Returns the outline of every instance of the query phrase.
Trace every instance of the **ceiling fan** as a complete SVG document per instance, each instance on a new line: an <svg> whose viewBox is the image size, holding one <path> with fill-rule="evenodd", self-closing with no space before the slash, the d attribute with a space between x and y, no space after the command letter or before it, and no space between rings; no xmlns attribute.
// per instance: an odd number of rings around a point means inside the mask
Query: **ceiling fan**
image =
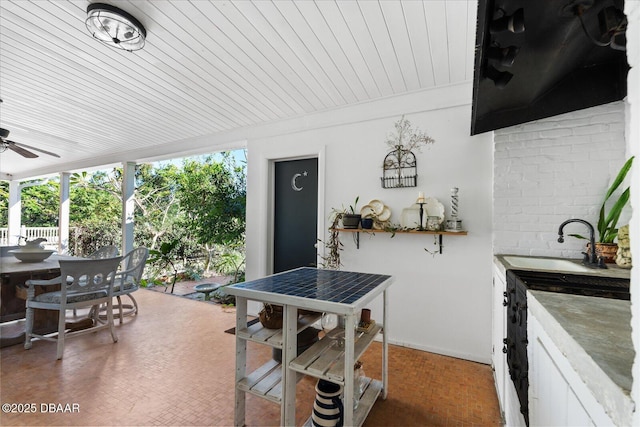
<svg viewBox="0 0 640 427"><path fill-rule="evenodd" d="M33 150L55 157L60 158L60 156L54 153L34 147L22 143L18 143L7 139L10 132L6 129L0 128L0 154L8 149L13 151L27 158L36 158L40 156L27 149Z"/></svg>

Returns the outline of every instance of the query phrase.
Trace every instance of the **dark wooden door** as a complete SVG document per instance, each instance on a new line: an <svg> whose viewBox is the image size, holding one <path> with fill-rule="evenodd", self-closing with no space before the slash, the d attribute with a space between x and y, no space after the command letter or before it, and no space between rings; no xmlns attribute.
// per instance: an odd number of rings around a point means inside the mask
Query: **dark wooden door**
<svg viewBox="0 0 640 427"><path fill-rule="evenodd" d="M273 269L275 273L303 266L315 266L317 262L316 254L318 194L318 163L317 158L275 162L274 199L274 262Z"/></svg>

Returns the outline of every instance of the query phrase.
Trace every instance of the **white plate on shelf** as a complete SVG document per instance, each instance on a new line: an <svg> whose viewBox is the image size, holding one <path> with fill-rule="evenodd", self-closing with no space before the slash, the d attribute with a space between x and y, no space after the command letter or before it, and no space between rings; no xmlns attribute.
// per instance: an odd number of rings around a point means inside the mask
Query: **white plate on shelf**
<svg viewBox="0 0 640 427"><path fill-rule="evenodd" d="M431 197L426 199L423 209L426 211L423 221L426 221L426 217L431 216L436 216L440 218L439 222L441 225L444 221L445 214L445 210L443 204L436 199Z"/></svg>
<svg viewBox="0 0 640 427"><path fill-rule="evenodd" d="M384 203L381 201L376 199L372 199L374 200L369 201L368 206L370 206L375 214L376 215L378 216L382 214L385 207Z"/></svg>
<svg viewBox="0 0 640 427"><path fill-rule="evenodd" d="M362 218L374 218L377 216L374 210L371 206L367 204L361 208L360 213Z"/></svg>
<svg viewBox="0 0 640 427"><path fill-rule="evenodd" d="M385 206L384 207L381 213L377 217L379 221L385 222L389 220L391 216L391 211L389 207Z"/></svg>
<svg viewBox="0 0 640 427"><path fill-rule="evenodd" d="M419 210L418 205L414 205L411 207L403 209L401 217L401 226L405 228L418 228L420 224Z"/></svg>

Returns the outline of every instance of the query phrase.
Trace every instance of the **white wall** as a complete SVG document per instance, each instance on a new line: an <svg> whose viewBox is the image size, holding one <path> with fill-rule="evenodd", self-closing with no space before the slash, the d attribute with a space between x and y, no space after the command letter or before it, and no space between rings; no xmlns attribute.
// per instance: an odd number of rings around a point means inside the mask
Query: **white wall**
<svg viewBox="0 0 640 427"><path fill-rule="evenodd" d="M360 250L356 249L350 234L343 235L344 250L342 254L343 270L367 271L394 275L396 280L389 290L390 319L387 329L392 343L486 363L490 363L491 345L491 201L492 147L490 134L469 137L471 83L419 92L302 118L298 124L290 123L283 133L263 132L270 136L248 138L247 261L247 278L255 278L269 273L270 240L269 233L269 159L283 158L319 154L323 214L322 234L326 239L327 218L332 208L350 205L356 196L360 197L359 207L374 198L380 199L392 209L392 222L399 223L402 209L414 203L419 190L440 200L450 213L450 187L460 187L459 214L470 233L466 236L445 236L443 254L432 256L423 249L435 250L431 236L377 234L373 236L361 235ZM417 153L419 187L403 189L382 189L380 185L381 165L387 150L384 140L402 114L418 127L437 140L435 144ZM374 319L381 319L381 300L372 305Z"/></svg>
<svg viewBox="0 0 640 427"><path fill-rule="evenodd" d="M627 158L625 136L625 103L620 101L539 120L495 131L494 176L494 253L503 253L581 258L581 252L585 250L585 241L567 236L570 232L588 236L588 229L583 224L570 224L565 227L565 243L557 243L559 224L570 218L586 219L596 228L601 203L608 188ZM619 225L629 223L630 207L620 218ZM611 199L616 200L621 188Z"/></svg>

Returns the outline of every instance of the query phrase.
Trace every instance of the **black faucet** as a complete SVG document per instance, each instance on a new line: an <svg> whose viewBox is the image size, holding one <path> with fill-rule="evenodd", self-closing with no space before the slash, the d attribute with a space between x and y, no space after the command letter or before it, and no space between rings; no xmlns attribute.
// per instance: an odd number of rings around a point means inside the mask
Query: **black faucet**
<svg viewBox="0 0 640 427"><path fill-rule="evenodd" d="M569 223L576 222L582 223L587 226L589 230L590 235L589 239L590 243L589 253L583 252L584 257L583 264L588 267L595 268L608 268L604 262L603 258L596 255L595 242L595 231L593 226L588 222L584 220L580 219L570 219L565 221L559 226L558 235L559 235L558 240L559 244L564 242L563 227Z"/></svg>

